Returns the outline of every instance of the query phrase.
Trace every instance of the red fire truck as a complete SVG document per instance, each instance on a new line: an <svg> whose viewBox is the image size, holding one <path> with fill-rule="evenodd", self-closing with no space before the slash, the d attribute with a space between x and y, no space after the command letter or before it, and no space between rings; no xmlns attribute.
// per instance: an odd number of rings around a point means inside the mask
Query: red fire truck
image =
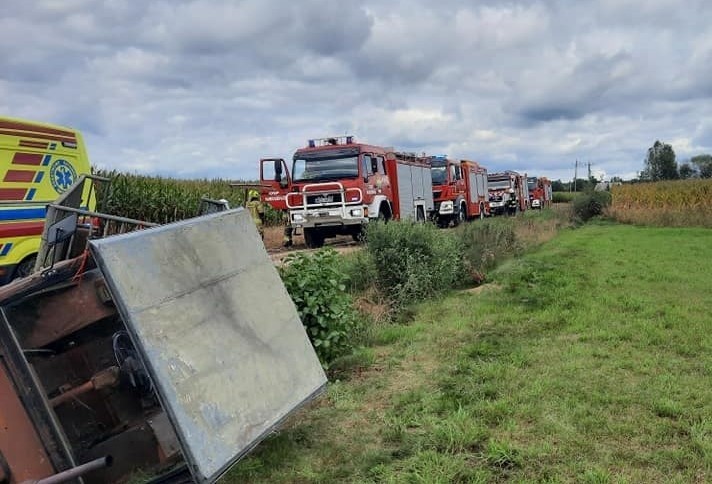
<svg viewBox="0 0 712 484"><path fill-rule="evenodd" d="M552 200L552 188L551 181L544 177L527 177L527 184L529 193L530 205L532 209L539 209L547 207L550 207Z"/></svg>
<svg viewBox="0 0 712 484"><path fill-rule="evenodd" d="M425 221L433 211L432 184L429 159L406 153L397 153L393 149L355 142L353 135L309 140L307 146L296 151L293 157L290 171L283 159L261 159L261 182L263 186L262 199L276 209L288 211L288 223L292 229L303 230L306 245L311 248L323 246L324 239L341 235L351 235L356 241L370 219Z"/></svg>
<svg viewBox="0 0 712 484"><path fill-rule="evenodd" d="M451 223L458 225L468 219L476 217L481 218L489 214L489 208L487 186L487 170L474 161L462 160L458 163L443 156L434 156L430 158L433 184L433 196L435 204L434 219L440 227L447 227Z"/></svg>
<svg viewBox="0 0 712 484"><path fill-rule="evenodd" d="M522 175L513 171L488 174L489 205L491 213L497 215L508 213L512 214L518 211L523 211L527 209L529 200L526 181L526 174ZM516 199L516 204L512 205L509 200Z"/></svg>

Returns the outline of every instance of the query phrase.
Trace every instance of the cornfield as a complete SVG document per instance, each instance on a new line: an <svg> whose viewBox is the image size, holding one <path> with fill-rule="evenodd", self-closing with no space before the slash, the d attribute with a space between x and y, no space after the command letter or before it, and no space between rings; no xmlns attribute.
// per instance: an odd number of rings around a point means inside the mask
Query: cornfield
<svg viewBox="0 0 712 484"><path fill-rule="evenodd" d="M695 226L712 227L712 179L703 179L699 180L683 180L621 185L612 187L612 204L609 210L609 214L622 222L649 225L682 227L687 226Z"/></svg>
<svg viewBox="0 0 712 484"><path fill-rule="evenodd" d="M112 179L111 184L97 184L97 195L101 205L100 210L105 213L162 224L198 216L202 197L228 200L230 207L235 208L244 205L245 190L232 188L229 180L215 179L182 180L122 173L115 171L98 170L95 174ZM267 223L279 223L279 213L267 208L266 213Z"/></svg>

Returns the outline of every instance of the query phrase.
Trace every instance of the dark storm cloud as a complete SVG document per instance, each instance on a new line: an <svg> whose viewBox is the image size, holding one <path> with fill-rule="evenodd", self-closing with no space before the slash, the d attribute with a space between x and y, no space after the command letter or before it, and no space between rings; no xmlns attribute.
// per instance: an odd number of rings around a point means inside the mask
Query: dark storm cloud
<svg viewBox="0 0 712 484"><path fill-rule="evenodd" d="M645 151L657 138L672 143L681 159L712 148L712 36L707 29L712 17L705 2L696 0L681 5L673 0L574 2L554 0L528 2L395 0L344 1L210 0L137 2L128 0L8 0L0 18L0 113L72 125L84 129L92 158L102 166L182 176L254 177L259 156L287 156L308 138L350 132L365 140L412 151L424 151L477 159L494 169L514 168L561 178L572 177L574 160L587 160L610 175L633 174L640 169Z"/></svg>

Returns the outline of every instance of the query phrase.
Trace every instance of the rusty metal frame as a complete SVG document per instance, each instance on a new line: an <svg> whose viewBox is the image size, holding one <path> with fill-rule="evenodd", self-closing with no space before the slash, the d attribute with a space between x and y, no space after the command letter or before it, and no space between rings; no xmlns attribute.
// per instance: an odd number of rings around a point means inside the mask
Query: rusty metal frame
<svg viewBox="0 0 712 484"><path fill-rule="evenodd" d="M0 307L0 354L16 389L19 397L39 435L49 458L56 471L63 471L76 466L68 442L61 429L42 390L42 386L25 357L23 352L6 316L5 307Z"/></svg>

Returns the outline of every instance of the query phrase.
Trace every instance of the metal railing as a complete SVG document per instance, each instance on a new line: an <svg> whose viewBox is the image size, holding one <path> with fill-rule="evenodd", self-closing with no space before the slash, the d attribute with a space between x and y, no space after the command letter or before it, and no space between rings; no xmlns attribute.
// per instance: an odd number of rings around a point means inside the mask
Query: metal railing
<svg viewBox="0 0 712 484"><path fill-rule="evenodd" d="M93 175L82 175L67 191L52 204L47 205L45 224L41 239L41 243L34 270L39 271L52 266L57 262L75 257L80 254L86 249L88 240L120 234L158 225L154 223L106 214L89 210L90 203L96 192L94 183L110 183L110 179ZM87 190L86 183L90 183L87 193L87 201L83 200L84 191ZM109 190L104 190L104 205L109 195Z"/></svg>

